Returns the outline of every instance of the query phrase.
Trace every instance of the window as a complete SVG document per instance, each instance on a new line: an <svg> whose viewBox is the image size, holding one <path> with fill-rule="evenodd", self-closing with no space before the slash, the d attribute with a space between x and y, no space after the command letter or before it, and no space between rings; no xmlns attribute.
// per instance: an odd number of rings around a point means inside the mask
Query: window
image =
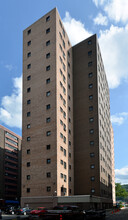
<svg viewBox="0 0 128 220"><path fill-rule="evenodd" d="M31 76L30 74L27 78L27 81L31 80Z"/></svg>
<svg viewBox="0 0 128 220"><path fill-rule="evenodd" d="M30 141L30 136L28 136L27 139L27 141Z"/></svg>
<svg viewBox="0 0 128 220"><path fill-rule="evenodd" d="M50 78L46 79L46 84L49 84L50 82Z"/></svg>
<svg viewBox="0 0 128 220"><path fill-rule="evenodd" d="M89 98L89 100L92 100L93 99L93 95L90 95Z"/></svg>
<svg viewBox="0 0 128 220"><path fill-rule="evenodd" d="M30 188L27 188L27 193L31 192L30 191Z"/></svg>
<svg viewBox="0 0 128 220"><path fill-rule="evenodd" d="M30 167L30 162L27 162L27 167Z"/></svg>
<svg viewBox="0 0 128 220"><path fill-rule="evenodd" d="M46 136L50 136L51 135L51 131L47 131L46 134Z"/></svg>
<svg viewBox="0 0 128 220"><path fill-rule="evenodd" d="M26 178L28 180L30 180L30 175L27 175Z"/></svg>
<svg viewBox="0 0 128 220"><path fill-rule="evenodd" d="M46 108L47 110L51 108L50 104L49 104L45 106L47 107Z"/></svg>
<svg viewBox="0 0 128 220"><path fill-rule="evenodd" d="M68 72L68 77L70 80L70 74Z"/></svg>
<svg viewBox="0 0 128 220"><path fill-rule="evenodd" d="M89 106L89 111L93 111L93 106Z"/></svg>
<svg viewBox="0 0 128 220"><path fill-rule="evenodd" d="M50 91L46 92L46 95L47 97L50 96Z"/></svg>
<svg viewBox="0 0 128 220"><path fill-rule="evenodd" d="M69 117L69 122L71 122L71 119Z"/></svg>
<svg viewBox="0 0 128 220"><path fill-rule="evenodd" d="M89 84L89 89L93 88L93 84Z"/></svg>
<svg viewBox="0 0 128 220"><path fill-rule="evenodd" d="M27 117L30 117L31 113L32 112L27 112Z"/></svg>
<svg viewBox="0 0 128 220"><path fill-rule="evenodd" d="M63 178L63 173L60 174L61 178Z"/></svg>
<svg viewBox="0 0 128 220"><path fill-rule="evenodd" d="M30 127L30 124L27 124L27 129L30 129L31 125Z"/></svg>
<svg viewBox="0 0 128 220"><path fill-rule="evenodd" d="M92 61L91 61L89 62L88 63L88 67L92 66Z"/></svg>
<svg viewBox="0 0 128 220"><path fill-rule="evenodd" d="M28 41L27 44L29 47L31 45L31 41Z"/></svg>
<svg viewBox="0 0 128 220"><path fill-rule="evenodd" d="M28 36L31 32L31 29L30 28L27 32Z"/></svg>
<svg viewBox="0 0 128 220"><path fill-rule="evenodd" d="M89 79L90 78L94 75L93 74L92 72L88 74Z"/></svg>
<svg viewBox="0 0 128 220"><path fill-rule="evenodd" d="M50 53L47 53L46 56L47 59L50 58Z"/></svg>
<svg viewBox="0 0 128 220"><path fill-rule="evenodd" d="M90 157L94 157L96 155L94 153L90 153Z"/></svg>
<svg viewBox="0 0 128 220"><path fill-rule="evenodd" d="M31 102L30 98L28 101L27 99L27 105L31 103Z"/></svg>
<svg viewBox="0 0 128 220"><path fill-rule="evenodd" d="M27 57L31 57L31 52L28 52L27 55Z"/></svg>
<svg viewBox="0 0 128 220"><path fill-rule="evenodd" d="M47 159L47 164L50 164L51 163L51 159Z"/></svg>
<svg viewBox="0 0 128 220"><path fill-rule="evenodd" d="M90 131L90 134L92 134L94 133L94 129L90 129L89 133Z"/></svg>
<svg viewBox="0 0 128 220"><path fill-rule="evenodd" d="M70 96L68 94L68 98L70 101Z"/></svg>
<svg viewBox="0 0 128 220"><path fill-rule="evenodd" d="M46 173L47 178L50 178L51 177L51 173L49 172Z"/></svg>
<svg viewBox="0 0 128 220"><path fill-rule="evenodd" d="M64 148L64 156L66 156L66 150Z"/></svg>
<svg viewBox="0 0 128 220"><path fill-rule="evenodd" d="M65 64L63 62L63 68L65 72Z"/></svg>
<svg viewBox="0 0 128 220"><path fill-rule="evenodd" d="M94 120L93 116L92 118L89 118L89 122L93 122Z"/></svg>
<svg viewBox="0 0 128 220"><path fill-rule="evenodd" d="M69 146L71 146L71 141L69 141Z"/></svg>
<svg viewBox="0 0 128 220"><path fill-rule="evenodd" d="M46 33L47 35L50 31L50 28L46 29Z"/></svg>
<svg viewBox="0 0 128 220"><path fill-rule="evenodd" d="M51 120L51 118L49 116L47 119L46 117L46 121L48 124Z"/></svg>
<svg viewBox="0 0 128 220"><path fill-rule="evenodd" d="M94 141L90 141L90 146L93 146L94 145Z"/></svg>
<svg viewBox="0 0 128 220"><path fill-rule="evenodd" d="M69 169L71 169L71 165L69 165Z"/></svg>
<svg viewBox="0 0 128 220"><path fill-rule="evenodd" d="M46 71L49 71L50 69L50 65L46 67Z"/></svg>
<svg viewBox="0 0 128 220"><path fill-rule="evenodd" d="M95 177L93 175L91 178L91 181L94 181L95 179Z"/></svg>
<svg viewBox="0 0 128 220"><path fill-rule="evenodd" d="M70 63L68 61L68 66L70 69Z"/></svg>
<svg viewBox="0 0 128 220"><path fill-rule="evenodd" d="M27 67L27 69L30 69L31 68L31 64L28 64Z"/></svg>
<svg viewBox="0 0 128 220"><path fill-rule="evenodd" d="M88 51L88 56L91 56L92 55L92 51Z"/></svg>
<svg viewBox="0 0 128 220"><path fill-rule="evenodd" d="M88 45L91 45L92 44L92 40L89 40L88 43Z"/></svg>
<svg viewBox="0 0 128 220"><path fill-rule="evenodd" d="M93 164L89 167L92 169L96 168L95 167L95 165Z"/></svg>
<svg viewBox="0 0 128 220"><path fill-rule="evenodd" d="M63 160L60 160L60 164L63 165Z"/></svg>
<svg viewBox="0 0 128 220"><path fill-rule="evenodd" d="M68 55L70 58L70 52L68 50Z"/></svg>
<svg viewBox="0 0 128 220"><path fill-rule="evenodd" d="M69 177L69 181L71 182L71 177Z"/></svg>
<svg viewBox="0 0 128 220"><path fill-rule="evenodd" d="M49 150L50 150L51 146L50 144L48 145L46 145L46 149Z"/></svg>
<svg viewBox="0 0 128 220"><path fill-rule="evenodd" d="M50 41L49 39L46 43L46 46L49 46L50 45Z"/></svg>
<svg viewBox="0 0 128 220"><path fill-rule="evenodd" d="M70 84L68 84L68 88L70 89Z"/></svg>
<svg viewBox="0 0 128 220"><path fill-rule="evenodd" d="M27 154L30 154L30 149L27 149Z"/></svg>
<svg viewBox="0 0 128 220"><path fill-rule="evenodd" d="M69 157L71 158L71 153L69 153Z"/></svg>
<svg viewBox="0 0 128 220"><path fill-rule="evenodd" d="M30 86L28 89L27 87L27 92L28 94L31 90Z"/></svg>
<svg viewBox="0 0 128 220"><path fill-rule="evenodd" d="M46 22L48 22L50 20L50 16L47 16L46 18Z"/></svg>
<svg viewBox="0 0 128 220"><path fill-rule="evenodd" d="M49 186L47 186L47 192L50 192L51 191L51 187Z"/></svg>
<svg viewBox="0 0 128 220"><path fill-rule="evenodd" d="M66 169L66 162L64 162L64 169Z"/></svg>

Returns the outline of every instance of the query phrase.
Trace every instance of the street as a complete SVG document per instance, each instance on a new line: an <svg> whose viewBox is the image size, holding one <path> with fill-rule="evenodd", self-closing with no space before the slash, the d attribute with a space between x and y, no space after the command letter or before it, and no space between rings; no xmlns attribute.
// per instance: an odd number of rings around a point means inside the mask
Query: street
<svg viewBox="0 0 128 220"><path fill-rule="evenodd" d="M111 212L108 213L105 219L106 220L128 220L128 208L124 208L122 209L118 212L116 212L116 213L111 211Z"/></svg>
<svg viewBox="0 0 128 220"><path fill-rule="evenodd" d="M105 220L128 220L128 208L124 208L119 211L117 212L110 211L105 213L108 215L106 216ZM20 215L16 216L18 215L2 215L2 219L9 220L19 220L24 218L27 216L22 215L18 216Z"/></svg>

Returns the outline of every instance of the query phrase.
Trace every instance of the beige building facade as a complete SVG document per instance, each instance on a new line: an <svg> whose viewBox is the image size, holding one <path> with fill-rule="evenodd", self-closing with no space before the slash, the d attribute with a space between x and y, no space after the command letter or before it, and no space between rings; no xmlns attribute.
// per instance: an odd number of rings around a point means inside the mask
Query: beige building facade
<svg viewBox="0 0 128 220"><path fill-rule="evenodd" d="M67 197L75 195L85 195L98 196L108 198L111 205L111 191L112 187L111 174L110 144L111 140L110 133L110 114L109 91L99 46L95 35L73 47L71 45L63 24L56 8L55 8L25 30L23 34L23 125L22 134L23 138L22 147L22 189L21 206L28 204L32 207L39 205L51 206L56 199L64 196ZM36 200L36 205L32 202Z"/></svg>

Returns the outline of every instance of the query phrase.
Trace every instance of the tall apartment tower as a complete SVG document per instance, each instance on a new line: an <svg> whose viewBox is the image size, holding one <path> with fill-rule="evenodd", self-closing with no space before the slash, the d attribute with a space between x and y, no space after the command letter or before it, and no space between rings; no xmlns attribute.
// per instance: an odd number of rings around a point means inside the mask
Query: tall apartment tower
<svg viewBox="0 0 128 220"><path fill-rule="evenodd" d="M77 201L77 196L83 195L96 196L108 199L108 203L112 203L112 183L111 176L112 172L111 163L111 140L109 89L96 34L82 42L72 47L69 40L60 17L56 8L55 8L25 30L23 34L23 120L22 163L22 192L21 205L31 204L32 207L33 200L37 204L46 206L52 204L55 198L62 199L71 198L70 202Z"/></svg>
<svg viewBox="0 0 128 220"><path fill-rule="evenodd" d="M70 195L74 194L74 189L73 146L73 111L72 88L72 53L70 49L71 47L69 40L56 8L55 8L25 30L23 34L23 129L22 134L23 138L22 159L22 205L27 197L31 199L47 196L53 196Z"/></svg>
<svg viewBox="0 0 128 220"><path fill-rule="evenodd" d="M6 202L6 205L12 205L19 204L20 199L21 195L21 137L17 135L8 129L0 125L0 198L1 206L5 204Z"/></svg>
<svg viewBox="0 0 128 220"><path fill-rule="evenodd" d="M109 198L111 201L112 191L112 182L111 175L112 177L111 156L111 134L110 111L109 90L105 72L100 50L96 35L93 36L74 46L72 51L73 57L73 99L74 107L73 105L74 123L74 168L75 166L74 175L74 190L75 194L80 195L88 194L103 197Z"/></svg>

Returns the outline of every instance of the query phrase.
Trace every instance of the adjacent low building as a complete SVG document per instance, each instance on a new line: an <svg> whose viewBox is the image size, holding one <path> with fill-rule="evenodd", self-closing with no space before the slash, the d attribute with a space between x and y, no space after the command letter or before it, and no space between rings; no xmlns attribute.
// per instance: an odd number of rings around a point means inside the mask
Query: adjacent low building
<svg viewBox="0 0 128 220"><path fill-rule="evenodd" d="M0 196L1 202L4 206L5 203L7 205L14 204L12 205L19 204L21 195L21 137L16 134L3 126L0 125Z"/></svg>

